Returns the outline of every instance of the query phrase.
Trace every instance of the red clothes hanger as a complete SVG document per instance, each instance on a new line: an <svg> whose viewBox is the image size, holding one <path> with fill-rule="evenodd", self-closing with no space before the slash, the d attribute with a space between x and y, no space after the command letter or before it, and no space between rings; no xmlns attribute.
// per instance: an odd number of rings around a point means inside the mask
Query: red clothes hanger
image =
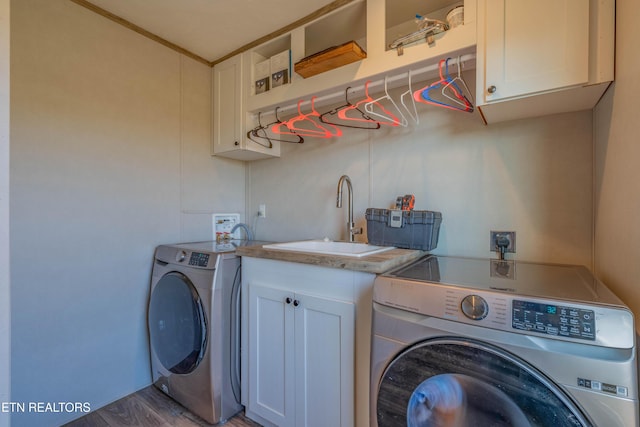
<svg viewBox="0 0 640 427"><path fill-rule="evenodd" d="M372 119L359 108L351 103L348 98L348 92L351 87L347 87L345 91L345 99L346 103L343 105L321 114L319 118L322 123L351 128L372 130L381 128L380 122ZM359 117L352 118L346 116L346 112L342 111L346 109L355 110L359 113ZM337 115L344 121L340 123L328 121L326 117ZM351 122L363 122L368 124L360 125L351 124Z"/></svg>
<svg viewBox="0 0 640 427"><path fill-rule="evenodd" d="M382 125L399 126L401 122L401 120L376 100L369 95L368 88L371 81L365 81L365 98L359 101L354 105L352 105L343 109L338 112L339 117L344 120L350 120L364 122L374 122ZM371 116L362 112L360 107L364 108L368 104L375 105L383 113L375 115L386 120L377 120L370 117ZM347 116L347 113L352 110L356 110L360 112L360 117L351 117Z"/></svg>
<svg viewBox="0 0 640 427"><path fill-rule="evenodd" d="M275 141L287 143L304 143L304 138L298 134L290 133L297 138L295 140L278 138L269 135L268 129L277 124L282 123L278 116L278 106L275 110L275 121L266 125L262 125L261 120L261 112L258 113L258 126L247 132L247 138L258 144L272 149L273 145L272 142Z"/></svg>
<svg viewBox="0 0 640 427"><path fill-rule="evenodd" d="M326 138L338 137L342 135L342 131L334 125L328 124L328 128L312 118L315 117L320 117L320 115L315 109L314 103L316 98L314 95L311 100L311 112L306 114L302 112L301 105L305 100L298 100L298 115L285 122L278 123L272 127L274 133L283 134L299 135L307 137Z"/></svg>

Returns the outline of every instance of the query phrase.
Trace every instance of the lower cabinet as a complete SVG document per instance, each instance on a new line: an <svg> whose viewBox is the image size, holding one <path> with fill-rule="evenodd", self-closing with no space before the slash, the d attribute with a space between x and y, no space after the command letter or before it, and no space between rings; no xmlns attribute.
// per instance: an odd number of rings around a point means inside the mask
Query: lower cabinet
<svg viewBox="0 0 640 427"><path fill-rule="evenodd" d="M250 378L249 409L265 419L279 426L353 426L353 388L354 330L354 303L324 298L273 287L249 285L250 330L249 341L253 351L249 355Z"/></svg>
<svg viewBox="0 0 640 427"><path fill-rule="evenodd" d="M336 269L338 278L329 268L243 257L242 380L242 394L247 416L266 426L314 427L368 425L368 382L370 321L364 313L370 313L369 291L375 275ZM366 392L357 404L356 389ZM367 306L358 314L358 301ZM361 362L367 368L358 372ZM356 423L356 410L361 413ZM353 275L363 275L354 281ZM361 328L361 337L355 336Z"/></svg>

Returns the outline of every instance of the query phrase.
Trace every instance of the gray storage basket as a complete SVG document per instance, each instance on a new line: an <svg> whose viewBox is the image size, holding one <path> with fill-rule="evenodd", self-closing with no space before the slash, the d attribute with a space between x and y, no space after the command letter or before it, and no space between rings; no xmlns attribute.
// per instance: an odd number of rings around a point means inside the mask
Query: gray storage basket
<svg viewBox="0 0 640 427"><path fill-rule="evenodd" d="M370 244L385 246L393 246L407 249L432 250L437 247L439 232L442 216L441 212L415 210L407 211L385 209L367 208L365 215L367 222L367 237Z"/></svg>

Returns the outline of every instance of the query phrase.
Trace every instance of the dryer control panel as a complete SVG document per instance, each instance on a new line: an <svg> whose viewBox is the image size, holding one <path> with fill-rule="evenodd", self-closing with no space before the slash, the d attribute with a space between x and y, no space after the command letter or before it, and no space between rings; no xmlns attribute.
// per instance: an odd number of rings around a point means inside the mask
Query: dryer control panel
<svg viewBox="0 0 640 427"><path fill-rule="evenodd" d="M548 303L543 303L514 299L512 302L512 328L527 331L550 335L554 335L587 340L594 341L596 336L596 326L595 311L587 309L563 305L559 305Z"/></svg>
<svg viewBox="0 0 640 427"><path fill-rule="evenodd" d="M203 253L197 252L192 252L189 261L189 265L194 266L202 267L206 267L207 266L209 262L210 254Z"/></svg>
<svg viewBox="0 0 640 427"><path fill-rule="evenodd" d="M528 335L539 335L549 338L617 348L633 348L635 333L633 316L629 310L625 308L588 304L551 299L516 296L493 291L475 290L455 286L378 276L374 282L373 299L375 303L424 315L481 327Z"/></svg>

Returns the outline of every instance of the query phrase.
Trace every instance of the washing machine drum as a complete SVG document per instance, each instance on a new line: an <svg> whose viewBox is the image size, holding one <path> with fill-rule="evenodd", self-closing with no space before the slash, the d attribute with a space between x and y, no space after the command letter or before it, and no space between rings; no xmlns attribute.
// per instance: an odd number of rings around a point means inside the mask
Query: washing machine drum
<svg viewBox="0 0 640 427"><path fill-rule="evenodd" d="M204 356L207 344L207 324L202 302L196 289L186 276L178 272L172 272L166 274L157 282L152 291L149 308L149 326L151 346L154 353L164 368L175 374L187 374L195 370Z"/></svg>
<svg viewBox="0 0 640 427"><path fill-rule="evenodd" d="M381 380L377 400L377 414L378 426L440 427L485 426L515 426L519 427L538 426L592 426L569 397L537 370L509 353L488 344L477 341L452 338L440 338L416 344L397 356L386 369Z"/></svg>

